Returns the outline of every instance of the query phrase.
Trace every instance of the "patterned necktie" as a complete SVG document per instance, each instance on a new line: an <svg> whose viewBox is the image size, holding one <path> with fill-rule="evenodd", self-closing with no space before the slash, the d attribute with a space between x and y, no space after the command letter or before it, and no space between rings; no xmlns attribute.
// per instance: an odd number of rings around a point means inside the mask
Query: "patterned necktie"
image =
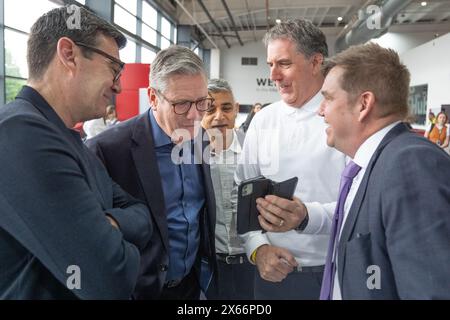
<svg viewBox="0 0 450 320"><path fill-rule="evenodd" d="M361 168L351 160L344 170L341 176L339 196L336 206L332 226L328 249L320 296L320 300L331 300L331 294L334 283L334 277L336 269L336 265L335 260L339 235L343 220L344 212L344 204L352 184L353 178L357 175Z"/></svg>

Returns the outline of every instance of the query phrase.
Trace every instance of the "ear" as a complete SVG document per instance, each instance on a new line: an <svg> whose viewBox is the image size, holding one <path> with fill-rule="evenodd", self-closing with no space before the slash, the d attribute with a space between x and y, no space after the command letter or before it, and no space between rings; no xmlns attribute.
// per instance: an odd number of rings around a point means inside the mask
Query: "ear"
<svg viewBox="0 0 450 320"><path fill-rule="evenodd" d="M57 58L62 65L68 70L73 73L75 72L77 65L79 54L81 54L80 50L75 50L75 45L72 40L66 37L63 37L58 40L57 45L57 49L56 54Z"/></svg>
<svg viewBox="0 0 450 320"><path fill-rule="evenodd" d="M318 53L317 53L312 56L311 61L313 68L313 73L314 75L321 74L322 72L321 70L323 62L324 62L324 57L322 54Z"/></svg>
<svg viewBox="0 0 450 320"><path fill-rule="evenodd" d="M153 88L149 87L148 89L148 93L149 99L151 106L154 111L157 111L157 107L159 102L158 95L157 97L156 90Z"/></svg>
<svg viewBox="0 0 450 320"><path fill-rule="evenodd" d="M373 92L367 91L361 94L359 98L359 107L358 105L359 111L358 109L359 114L358 121L361 122L367 120L370 116L374 114L376 100L374 95Z"/></svg>
<svg viewBox="0 0 450 320"><path fill-rule="evenodd" d="M234 109L236 116L238 114L240 105L238 102L235 102Z"/></svg>

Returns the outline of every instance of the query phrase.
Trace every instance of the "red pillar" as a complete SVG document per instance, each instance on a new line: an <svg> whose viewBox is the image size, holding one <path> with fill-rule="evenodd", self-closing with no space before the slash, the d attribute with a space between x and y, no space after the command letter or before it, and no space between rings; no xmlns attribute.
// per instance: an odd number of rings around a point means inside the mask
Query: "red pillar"
<svg viewBox="0 0 450 320"><path fill-rule="evenodd" d="M116 108L119 121L123 121L133 117L139 114L139 88L148 88L149 84L149 76L150 66L149 64L131 63L126 63L121 79L122 92L116 96Z"/></svg>

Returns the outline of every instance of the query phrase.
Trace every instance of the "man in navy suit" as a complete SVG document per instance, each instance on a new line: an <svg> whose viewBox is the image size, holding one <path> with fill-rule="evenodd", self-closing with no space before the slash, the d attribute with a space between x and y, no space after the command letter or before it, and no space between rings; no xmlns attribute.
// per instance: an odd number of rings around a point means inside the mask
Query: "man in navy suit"
<svg viewBox="0 0 450 320"><path fill-rule="evenodd" d="M148 112L119 124L88 141L87 145L94 151L103 162L112 178L129 193L146 202L151 211L155 224L155 229L149 247L144 251L141 268L142 274L134 294L137 299L199 299L201 286L204 291L211 279L212 271L216 268L214 239L215 215L215 202L209 166L202 157L208 138L203 139L200 123L204 113L212 104L212 98L208 96L206 73L201 59L187 47L173 46L159 52L151 66L149 96L152 107Z"/></svg>
<svg viewBox="0 0 450 320"><path fill-rule="evenodd" d="M14 101L0 109L0 242L0 299L129 299L133 293L139 273L140 250L147 246L152 229L150 216L145 204L133 198L111 180L102 164L84 145L78 132L71 129L76 123L103 116L113 94L121 92L120 75L123 65L119 58L119 49L125 46L126 38L113 26L86 10L77 7L80 28L69 28L70 8L62 7L53 10L40 17L32 27L28 42L29 80Z"/></svg>
<svg viewBox="0 0 450 320"><path fill-rule="evenodd" d="M322 293L327 290L327 285L331 284L324 299L450 299L450 274L449 270L450 250L450 157L440 148L410 131L402 121L408 113L408 98L410 75L395 51L382 48L374 43L352 47L339 54L325 64L326 79L322 88L323 100L319 113L329 126L326 130L328 144L349 156L359 171L353 179L343 210L343 227L337 231L335 262L337 266L336 271L331 273L331 283L322 282ZM330 249L328 258L331 262L334 251Z"/></svg>

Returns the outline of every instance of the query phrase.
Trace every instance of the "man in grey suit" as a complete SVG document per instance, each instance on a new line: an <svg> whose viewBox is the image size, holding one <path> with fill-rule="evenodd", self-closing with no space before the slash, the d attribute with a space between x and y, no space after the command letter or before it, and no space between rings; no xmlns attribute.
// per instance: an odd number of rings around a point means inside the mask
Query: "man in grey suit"
<svg viewBox="0 0 450 320"><path fill-rule="evenodd" d="M72 30L67 22L71 16L67 7L61 7L45 14L32 26L28 43L29 80L14 101L0 109L0 299L130 299L139 276L140 252L150 240L152 228L150 216L145 204L133 198L112 181L100 161L84 146L79 133L71 129L76 123L103 116L113 94L121 92L120 75L124 64L119 59L119 49L125 46L126 38L113 26L86 10L77 7L80 27Z"/></svg>
<svg viewBox="0 0 450 320"><path fill-rule="evenodd" d="M339 54L325 64L324 68L327 75L322 90L324 98L319 113L329 126L326 130L328 144L352 158L351 166L356 169L346 200L342 201L343 227L337 228L336 237L332 239L326 263L337 264L337 268L332 268L328 277L324 274L321 299L450 299L450 274L449 270L450 250L450 157L434 144L411 132L401 120L408 114L408 97L410 74L395 51L382 48L374 43L353 47Z"/></svg>

